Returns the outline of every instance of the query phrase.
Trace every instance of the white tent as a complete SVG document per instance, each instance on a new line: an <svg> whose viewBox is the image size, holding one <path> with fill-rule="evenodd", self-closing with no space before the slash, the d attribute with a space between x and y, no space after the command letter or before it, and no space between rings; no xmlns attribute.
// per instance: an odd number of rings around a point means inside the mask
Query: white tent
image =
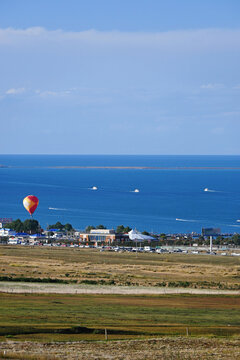
<svg viewBox="0 0 240 360"><path fill-rule="evenodd" d="M140 232L136 230L132 230L127 234L129 235L129 239L133 241L140 242L142 242L148 240L153 240L154 238L150 236L144 235Z"/></svg>

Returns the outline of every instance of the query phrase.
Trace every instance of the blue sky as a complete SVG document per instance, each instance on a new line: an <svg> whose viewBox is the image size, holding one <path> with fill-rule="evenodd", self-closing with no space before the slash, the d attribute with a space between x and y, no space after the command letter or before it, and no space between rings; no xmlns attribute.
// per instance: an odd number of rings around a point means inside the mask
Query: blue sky
<svg viewBox="0 0 240 360"><path fill-rule="evenodd" d="M240 130L240 17L240 2L236 0L167 1L155 0L103 1L44 0L38 1L0 0L0 116L1 134L0 153L79 154L240 154L240 144L238 137Z"/></svg>

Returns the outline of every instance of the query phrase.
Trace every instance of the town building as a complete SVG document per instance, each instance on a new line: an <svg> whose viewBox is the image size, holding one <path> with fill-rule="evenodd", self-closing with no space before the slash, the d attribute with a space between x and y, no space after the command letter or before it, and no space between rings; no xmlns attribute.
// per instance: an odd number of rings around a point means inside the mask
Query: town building
<svg viewBox="0 0 240 360"><path fill-rule="evenodd" d="M12 222L12 218L0 218L0 229L4 228L6 225L7 224Z"/></svg>
<svg viewBox="0 0 240 360"><path fill-rule="evenodd" d="M114 230L112 229L94 229L90 230L90 233L79 233L79 241L84 243L88 245L92 245L96 246L100 244L110 245L111 244L116 240L116 234Z"/></svg>
<svg viewBox="0 0 240 360"><path fill-rule="evenodd" d="M6 228L7 229L3 228L0 228L0 237L13 236L17 235L16 234L16 232L10 229Z"/></svg>

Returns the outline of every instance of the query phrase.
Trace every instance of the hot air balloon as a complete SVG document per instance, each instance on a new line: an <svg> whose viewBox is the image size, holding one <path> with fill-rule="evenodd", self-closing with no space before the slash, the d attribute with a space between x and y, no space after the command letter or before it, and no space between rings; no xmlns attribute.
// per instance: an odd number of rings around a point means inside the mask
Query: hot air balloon
<svg viewBox="0 0 240 360"><path fill-rule="evenodd" d="M38 205L39 201L37 197L33 195L28 195L28 196L24 198L23 203L23 204L25 208L29 213L32 217L32 215L36 209Z"/></svg>

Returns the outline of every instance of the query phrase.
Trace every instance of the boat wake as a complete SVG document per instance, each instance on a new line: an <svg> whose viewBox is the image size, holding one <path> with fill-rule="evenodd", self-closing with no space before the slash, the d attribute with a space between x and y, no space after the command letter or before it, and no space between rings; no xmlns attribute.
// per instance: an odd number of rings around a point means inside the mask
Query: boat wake
<svg viewBox="0 0 240 360"><path fill-rule="evenodd" d="M57 211L66 211L69 209L62 208L58 208L50 207L47 209Z"/></svg>
<svg viewBox="0 0 240 360"><path fill-rule="evenodd" d="M209 189L210 188L206 188L205 187L204 192L212 192L213 193L218 192L220 191Z"/></svg>
<svg viewBox="0 0 240 360"><path fill-rule="evenodd" d="M186 219L176 218L176 221L187 222L197 222L197 220L192 220Z"/></svg>

